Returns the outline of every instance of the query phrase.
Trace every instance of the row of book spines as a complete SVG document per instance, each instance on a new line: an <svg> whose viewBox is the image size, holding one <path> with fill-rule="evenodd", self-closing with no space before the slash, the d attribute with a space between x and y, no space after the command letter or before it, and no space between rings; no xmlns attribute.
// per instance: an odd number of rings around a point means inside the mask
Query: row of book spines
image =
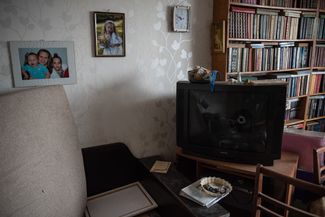
<svg viewBox="0 0 325 217"><path fill-rule="evenodd" d="M237 38L260 39L297 39L299 19L295 18L280 16L276 16L253 14L241 13L231 12L230 17L230 24L229 31L230 38Z"/></svg>
<svg viewBox="0 0 325 217"><path fill-rule="evenodd" d="M313 96L309 98L309 105L308 114L308 118L313 118L325 116L325 96Z"/></svg>
<svg viewBox="0 0 325 217"><path fill-rule="evenodd" d="M229 38L234 38L261 39L292 39L290 40L299 39L309 39L313 38L315 17L305 17L299 18L295 17L283 16L260 14L246 13L232 11L230 14Z"/></svg>
<svg viewBox="0 0 325 217"><path fill-rule="evenodd" d="M317 37L319 39L325 39L325 18L321 18L319 21Z"/></svg>
<svg viewBox="0 0 325 217"><path fill-rule="evenodd" d="M306 126L306 130L315 131L321 132L325 132L325 119L322 120L314 121L307 122Z"/></svg>
<svg viewBox="0 0 325 217"><path fill-rule="evenodd" d="M315 0L231 0L231 2L237 3L254 4L266 6L289 7L292 8L298 7L296 8L316 8L317 6L317 1ZM325 5L323 5L324 8L325 6ZM322 2L321 5L322 6Z"/></svg>
<svg viewBox="0 0 325 217"><path fill-rule="evenodd" d="M320 1L320 7L321 9L325 9L325 1L321 0Z"/></svg>
<svg viewBox="0 0 325 217"><path fill-rule="evenodd" d="M276 47L256 49L254 48L229 48L228 61L228 72L266 71L273 70L288 69L301 68L308 67L309 61L309 47Z"/></svg>
<svg viewBox="0 0 325 217"><path fill-rule="evenodd" d="M286 110L285 113L285 121L294 120L292 119L297 119L298 115L298 111L299 113L298 109L289 109L291 110Z"/></svg>
<svg viewBox="0 0 325 217"><path fill-rule="evenodd" d="M298 117L301 104L299 103L302 102L298 99L294 99L296 100L287 100L287 107L285 113L285 121L294 120L292 119L297 119Z"/></svg>
<svg viewBox="0 0 325 217"><path fill-rule="evenodd" d="M323 43L322 45L318 45L316 46L315 55L315 66L318 67L324 67L325 65L325 46Z"/></svg>
<svg viewBox="0 0 325 217"><path fill-rule="evenodd" d="M272 9L266 8L256 8L248 6L237 6L232 5L230 9L231 12L245 13L252 14L271 15L278 16L284 16L300 18L301 17L311 17L315 18L317 14L317 12L315 11L304 11L299 9L297 10L288 9L284 8L277 9L271 8ZM322 15L324 14L320 13L320 17L322 17Z"/></svg>
<svg viewBox="0 0 325 217"><path fill-rule="evenodd" d="M277 78L277 76L276 75L274 76L270 75L270 78L276 78L279 80L283 80L283 81L287 82L287 98L292 97L302 96L307 94L308 87L309 83L309 75L298 75L298 77L291 77L292 75L289 74L290 77L283 78ZM295 76L297 76L296 74Z"/></svg>
<svg viewBox="0 0 325 217"><path fill-rule="evenodd" d="M317 72L317 74L313 74L311 75L310 90L310 94L314 94L321 93L325 92L325 71L320 73Z"/></svg>
<svg viewBox="0 0 325 217"><path fill-rule="evenodd" d="M287 97L293 97L306 95L307 93L308 88L309 84L309 76L307 75L303 76L301 76L289 79L288 86Z"/></svg>

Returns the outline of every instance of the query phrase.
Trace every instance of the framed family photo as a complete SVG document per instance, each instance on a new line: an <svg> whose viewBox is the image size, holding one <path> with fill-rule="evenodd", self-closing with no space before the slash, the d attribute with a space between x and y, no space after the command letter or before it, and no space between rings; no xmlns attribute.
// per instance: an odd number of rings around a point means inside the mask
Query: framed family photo
<svg viewBox="0 0 325 217"><path fill-rule="evenodd" d="M125 17L124 13L99 12L93 12L94 20L94 43L95 57L121 57L125 56Z"/></svg>
<svg viewBox="0 0 325 217"><path fill-rule="evenodd" d="M61 84L63 85L76 83L76 74L74 52L74 43L71 41L10 41L9 43L14 82L14 87L40 86Z"/></svg>

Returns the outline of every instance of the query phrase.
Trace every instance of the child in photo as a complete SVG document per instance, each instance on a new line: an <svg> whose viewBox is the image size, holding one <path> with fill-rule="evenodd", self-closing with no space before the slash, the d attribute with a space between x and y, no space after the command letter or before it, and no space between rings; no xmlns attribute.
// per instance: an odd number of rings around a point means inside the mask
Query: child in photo
<svg viewBox="0 0 325 217"><path fill-rule="evenodd" d="M46 67L38 62L38 57L36 53L31 52L25 54L25 60L22 70L23 79L41 79L50 78L50 74L47 68L48 67Z"/></svg>
<svg viewBox="0 0 325 217"><path fill-rule="evenodd" d="M122 39L118 34L116 30L116 27L113 21L111 20L107 20L104 24L102 39L100 40L99 47L103 49L103 55L121 55L122 53L122 43L123 43Z"/></svg>
<svg viewBox="0 0 325 217"><path fill-rule="evenodd" d="M51 78L65 78L69 77L69 73L68 66L66 64L62 64L62 59L56 52L53 56L52 61L52 69Z"/></svg>

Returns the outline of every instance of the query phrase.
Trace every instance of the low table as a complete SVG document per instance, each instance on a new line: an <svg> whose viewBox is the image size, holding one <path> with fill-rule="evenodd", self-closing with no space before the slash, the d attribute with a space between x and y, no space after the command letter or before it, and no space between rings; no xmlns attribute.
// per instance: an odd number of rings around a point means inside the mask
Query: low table
<svg viewBox="0 0 325 217"><path fill-rule="evenodd" d="M217 203L209 208L203 207L198 204L180 196L179 195L180 190L185 187L192 183L192 182L179 172L176 170L176 166L172 163L167 173L166 174L160 173L152 173L155 178L178 200L179 200L184 207L194 215L192 216L201 217L230 217L230 213L219 204ZM145 167L146 167L149 171L156 160L162 160L157 156L139 159Z"/></svg>

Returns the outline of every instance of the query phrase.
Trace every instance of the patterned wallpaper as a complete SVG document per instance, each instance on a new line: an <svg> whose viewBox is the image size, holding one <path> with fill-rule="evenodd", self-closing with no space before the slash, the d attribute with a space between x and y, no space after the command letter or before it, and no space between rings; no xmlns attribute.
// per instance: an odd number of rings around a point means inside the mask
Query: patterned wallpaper
<svg viewBox="0 0 325 217"><path fill-rule="evenodd" d="M17 40L74 41L77 78L77 85L64 85L78 129L81 146L86 147L120 141L126 143L134 154L138 157L161 154L169 159L173 158L176 145L175 124L175 89L177 81L187 79L187 70L198 64L209 68L211 64L210 47L210 27L212 20L213 0L207 0L124 0L55 0L0 0L0 93L18 90L13 87L8 45L8 41ZM126 23L126 57L93 57L93 27L91 11L108 11L125 13ZM171 25L171 7L178 4L191 5L191 33L175 33L170 31Z"/></svg>

